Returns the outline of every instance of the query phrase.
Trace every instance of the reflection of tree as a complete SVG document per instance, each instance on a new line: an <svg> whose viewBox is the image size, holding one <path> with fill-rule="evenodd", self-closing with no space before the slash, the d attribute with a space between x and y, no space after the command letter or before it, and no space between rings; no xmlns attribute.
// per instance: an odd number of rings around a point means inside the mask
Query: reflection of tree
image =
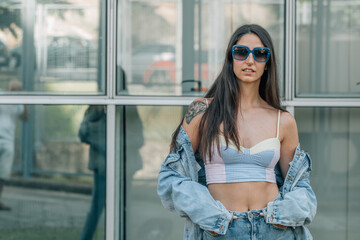
<svg viewBox="0 0 360 240"><path fill-rule="evenodd" d="M21 18L19 13L18 15L18 11L19 10L6 7L4 7L0 6L0 30L4 30L7 29L11 32L13 36L17 38L16 27L20 27L21 23Z"/></svg>
<svg viewBox="0 0 360 240"><path fill-rule="evenodd" d="M17 28L22 28L21 18L23 14L22 9L23 8L16 8L12 7L12 4L2 4L0 7L0 30L4 31L5 29L9 30L14 37L17 38L18 36L16 29ZM46 0L37 0L36 4L38 5L55 4L67 4L71 5L75 3L69 0L52 0L54 1ZM52 14L57 16L62 19L66 19L64 15L66 11L53 11ZM81 16L84 15L83 11L79 9L74 10L77 11ZM26 0L24 3L25 7L26 5ZM23 6L21 5L15 4L18 6Z"/></svg>
<svg viewBox="0 0 360 240"><path fill-rule="evenodd" d="M132 41L134 47L141 44L145 42L154 41L169 41L168 37L175 37L175 33L176 27L172 24L158 12L161 6L165 6L166 5L159 3L161 4L147 3L136 3L136 2L132 4L132 13L131 20L133 28ZM170 4L166 6L175 7ZM176 16L173 17L176 18Z"/></svg>

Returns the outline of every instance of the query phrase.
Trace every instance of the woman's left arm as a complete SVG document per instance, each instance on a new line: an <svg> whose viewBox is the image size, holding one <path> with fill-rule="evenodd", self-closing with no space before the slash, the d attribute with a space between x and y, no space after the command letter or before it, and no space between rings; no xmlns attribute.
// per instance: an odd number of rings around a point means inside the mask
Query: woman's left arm
<svg viewBox="0 0 360 240"><path fill-rule="evenodd" d="M302 226L311 222L316 214L317 202L316 197L310 185L309 175L311 170L311 160L307 153L301 151L298 138L298 133L295 120L291 114L286 112L282 114L281 118L282 124L279 131L282 132L281 147L281 156L279 164L282 175L286 182L287 180L293 182L287 191L282 191L282 198L274 200L267 205L267 213L266 222L273 224L287 226ZM289 163L300 157L304 157L303 162L303 172L298 174L298 179L292 179L289 175L289 179L286 179L289 168Z"/></svg>
<svg viewBox="0 0 360 240"><path fill-rule="evenodd" d="M287 112L283 112L281 115L280 122L280 134L279 139L281 143L280 158L279 162L283 178L285 178L287 173L289 169L289 164L292 160L297 146L298 146L299 142L298 133L296 122L294 118L291 114Z"/></svg>

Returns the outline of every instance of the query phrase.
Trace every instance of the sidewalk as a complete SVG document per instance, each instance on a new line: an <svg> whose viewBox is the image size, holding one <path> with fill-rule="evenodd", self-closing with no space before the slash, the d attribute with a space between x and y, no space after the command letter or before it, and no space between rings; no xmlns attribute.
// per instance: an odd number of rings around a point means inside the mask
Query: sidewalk
<svg viewBox="0 0 360 240"><path fill-rule="evenodd" d="M0 240L78 240L88 211L90 206L91 194L86 194L46 189L39 189L12 185L12 186L7 185L3 193L3 199L4 203L13 209L10 211L0 211ZM136 181L132 187L128 186L128 194L126 198L126 239L147 239L158 240L181 239L183 234L183 219L172 213L164 209L156 193L156 182L147 180L145 181ZM95 240L104 240L105 222L103 213L98 225Z"/></svg>
<svg viewBox="0 0 360 240"><path fill-rule="evenodd" d="M46 190L42 190L18 187L10 186L6 186L3 193L3 202L13 209L10 211L0 211L0 229L9 228L53 227L82 227L84 221L90 204L91 195L80 194Z"/></svg>

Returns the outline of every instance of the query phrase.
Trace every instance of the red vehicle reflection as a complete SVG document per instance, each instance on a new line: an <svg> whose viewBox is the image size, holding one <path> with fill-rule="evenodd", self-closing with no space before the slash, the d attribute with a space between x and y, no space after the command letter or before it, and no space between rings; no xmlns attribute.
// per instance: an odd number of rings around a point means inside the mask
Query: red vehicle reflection
<svg viewBox="0 0 360 240"><path fill-rule="evenodd" d="M174 62L170 60L166 60L168 61L157 61L151 64L145 72L144 74L144 78L143 80L145 84L150 85L167 85L171 84L174 85L177 83L176 78L176 66ZM208 64L204 62L201 66L201 76L202 82L207 81L208 81L209 77L209 73ZM194 79L200 79L199 72L199 68L198 63L194 63ZM202 91L204 90L203 88Z"/></svg>

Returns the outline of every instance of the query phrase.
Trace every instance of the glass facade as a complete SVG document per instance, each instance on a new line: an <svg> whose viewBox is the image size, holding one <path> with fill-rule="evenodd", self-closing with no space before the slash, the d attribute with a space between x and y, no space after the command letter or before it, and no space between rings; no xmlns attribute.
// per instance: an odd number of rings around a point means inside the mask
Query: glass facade
<svg viewBox="0 0 360 240"><path fill-rule="evenodd" d="M358 97L360 93L360 83L358 78L360 70L357 66L358 61L356 57L360 51L360 34L358 30L360 22L359 14L360 8L360 1L350 1L326 0L314 1L306 0L304 1L296 1L296 21L296 95L300 97Z"/></svg>
<svg viewBox="0 0 360 240"><path fill-rule="evenodd" d="M117 239L181 239L183 234L183 219L164 209L156 193L157 176L161 163L168 153L171 135L182 118L184 107L197 97L204 95L219 73L228 39L237 26L248 23L256 23L265 27L271 34L277 55L283 105L296 117L301 146L310 153L313 163L311 182L318 199L318 212L314 221L309 227L315 239L356 240L360 234L357 226L360 197L358 193L359 155L360 87L356 57L359 50L360 1L260 0L146 0L9 0L0 3L0 147L11 151L0 151L0 202L12 210L0 209L0 238L11 239L83 239Z"/></svg>
<svg viewBox="0 0 360 240"><path fill-rule="evenodd" d="M221 70L227 43L235 29L243 24L254 23L264 26L271 33L279 61L279 69L281 82L283 82L284 28L285 6L284 1L201 1L148 1L136 0L132 1L122 0L118 4L117 55L117 89L119 95L203 95L208 89ZM280 87L283 91L283 83Z"/></svg>
<svg viewBox="0 0 360 240"><path fill-rule="evenodd" d="M20 81L23 85L22 94L73 94L104 94L106 90L105 77L105 45L106 41L105 30L105 4L97 0L88 1L80 0L73 1L39 0L34 0L20 1L0 1L1 12L0 17L1 21L0 29L2 29L0 36L0 72L1 78L0 87L5 89L9 81Z"/></svg>
<svg viewBox="0 0 360 240"><path fill-rule="evenodd" d="M169 143L171 140L171 135L180 119L183 111L183 107L155 106L126 106L117 108L117 113L118 121L124 120L126 127L123 132L117 130L117 134L120 134L119 141L124 143L124 155L117 151L118 157L118 161L124 162L125 170L124 177L120 180L125 183L122 193L124 196L125 213L124 220L126 232L126 239L182 239L183 229L181 226L185 223L182 219L164 209L156 193L157 177L161 164L163 160L169 152Z"/></svg>
<svg viewBox="0 0 360 240"><path fill-rule="evenodd" d="M359 169L360 129L359 125L360 117L360 108L322 108L318 107L314 108L308 108L300 107L295 109L295 117L297 121L299 132L299 138L303 148L310 153L312 159L313 169L311 177L311 183L318 200L318 209L316 217L314 221L310 226L314 239L358 239L360 235L360 231L357 224L360 208L359 201L360 197L359 192Z"/></svg>
<svg viewBox="0 0 360 240"><path fill-rule="evenodd" d="M0 179L6 182L1 190L1 202L12 210L0 210L0 237L6 239L10 239L14 236L18 239L24 239L29 234L35 239L53 239L57 237L73 239L90 239L89 236L93 235L95 239L105 239L105 218L104 218L106 175L106 106L64 105L0 105Z"/></svg>

